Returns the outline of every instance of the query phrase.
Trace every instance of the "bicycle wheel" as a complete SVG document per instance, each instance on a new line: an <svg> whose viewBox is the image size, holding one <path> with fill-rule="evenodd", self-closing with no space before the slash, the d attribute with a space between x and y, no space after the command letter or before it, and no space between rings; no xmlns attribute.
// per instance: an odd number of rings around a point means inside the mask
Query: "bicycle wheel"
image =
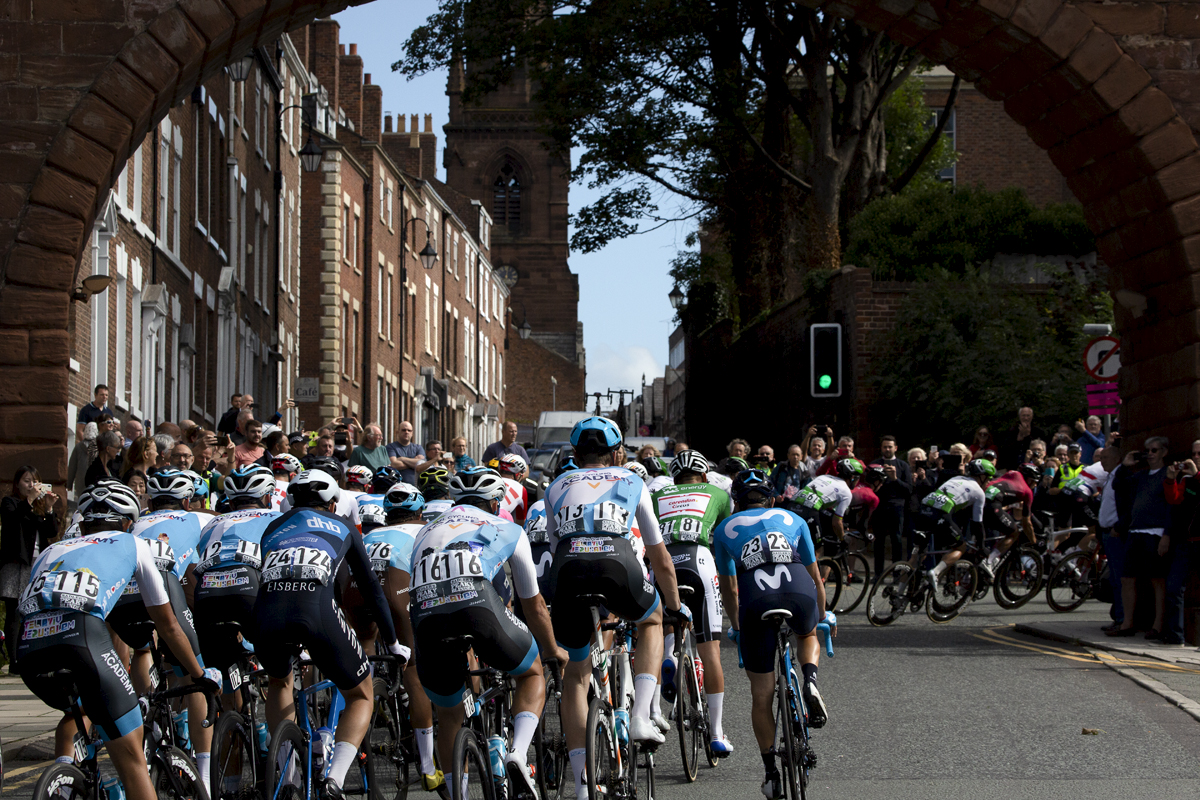
<svg viewBox="0 0 1200 800"><path fill-rule="evenodd" d="M655 793L654 752L647 749L644 753L644 762L637 778L638 782L637 789L637 800L653 800ZM635 745L632 751L634 761L643 755Z"/></svg>
<svg viewBox="0 0 1200 800"><path fill-rule="evenodd" d="M488 757L481 748L476 734L471 728L465 727L459 730L455 739L452 760L452 770L447 779L451 786L453 800L492 800L495 794L495 787Z"/></svg>
<svg viewBox="0 0 1200 800"><path fill-rule="evenodd" d="M258 792L257 757L253 732L248 719L243 715L233 710L221 713L214 730L211 753L210 776L210 789L213 800L252 800Z"/></svg>
<svg viewBox="0 0 1200 800"><path fill-rule="evenodd" d="M1001 562L997 570L993 587L994 598L1000 607L1009 610L1019 608L1031 600L1041 588L1043 575L1041 555L1027 543L1013 547Z"/></svg>
<svg viewBox="0 0 1200 800"><path fill-rule="evenodd" d="M896 562L885 570L871 588L867 600L866 612L869 622L875 626L885 626L892 623L906 612L909 603L908 598L911 586L916 577L914 568L906 562Z"/></svg>
<svg viewBox="0 0 1200 800"><path fill-rule="evenodd" d="M546 689L547 693L545 705L534 736L534 748L538 787L543 800L557 800L564 795L565 789L572 777L560 715L561 700L559 694L557 676L547 669Z"/></svg>
<svg viewBox="0 0 1200 800"><path fill-rule="evenodd" d="M598 698L593 698L589 706L586 728L586 768L589 800L605 800L622 796L625 777L622 773L622 765L615 747L615 738L612 719L607 703ZM632 767L634 762L626 762Z"/></svg>
<svg viewBox="0 0 1200 800"><path fill-rule="evenodd" d="M271 800L305 800L309 795L306 775L309 761L308 746L304 735L298 725L290 720L284 720L273 731L266 761L264 766L265 796Z"/></svg>
<svg viewBox="0 0 1200 800"><path fill-rule="evenodd" d="M965 560L961 560L942 572L935 583L933 590L928 593L926 608L927 616L935 623L945 623L956 617L962 608L972 597L978 582L977 570L974 564Z"/></svg>
<svg viewBox="0 0 1200 800"><path fill-rule="evenodd" d="M158 798L165 800L207 800L208 796L203 787L199 772L189 756L178 747L158 749L150 766L150 779Z"/></svg>
<svg viewBox="0 0 1200 800"><path fill-rule="evenodd" d="M859 553L853 552L844 555L844 563L841 595L835 609L838 614L850 613L862 603L871 588L871 571L868 560Z"/></svg>
<svg viewBox="0 0 1200 800"><path fill-rule="evenodd" d="M695 666L690 656L685 653L676 673L678 703L675 715L685 779L689 782L695 781L697 777L702 743L703 723L701 719L702 710L699 690L696 685Z"/></svg>
<svg viewBox="0 0 1200 800"><path fill-rule="evenodd" d="M89 800L91 792L88 779L80 769L72 764L54 763L41 774L32 791L31 800Z"/></svg>
<svg viewBox="0 0 1200 800"><path fill-rule="evenodd" d="M1051 573L1047 584L1046 597L1051 608L1057 612L1068 612L1077 609L1092 594L1093 588L1091 577L1093 565L1092 557L1085 553L1079 552L1063 558Z"/></svg>
<svg viewBox="0 0 1200 800"><path fill-rule="evenodd" d="M796 742L793 727L793 704L788 690L786 670L781 668L776 670L777 685L776 692L776 729L779 733L779 739L783 746L783 751L779 752L777 746L776 753L780 758L785 795L795 800L803 797L798 775L799 755L796 751ZM803 702L798 696L795 702Z"/></svg>
<svg viewBox="0 0 1200 800"><path fill-rule="evenodd" d="M394 714L387 691L387 685L377 678L374 682L375 702L370 725L361 747L365 754L366 781L371 800L404 800L408 792L410 765L400 744L400 727L398 718Z"/></svg>
<svg viewBox="0 0 1200 800"><path fill-rule="evenodd" d="M830 558L822 558L819 562L820 574L824 575L824 579L826 598L826 610L832 611L836 608L843 589L843 579L841 567L836 561Z"/></svg>

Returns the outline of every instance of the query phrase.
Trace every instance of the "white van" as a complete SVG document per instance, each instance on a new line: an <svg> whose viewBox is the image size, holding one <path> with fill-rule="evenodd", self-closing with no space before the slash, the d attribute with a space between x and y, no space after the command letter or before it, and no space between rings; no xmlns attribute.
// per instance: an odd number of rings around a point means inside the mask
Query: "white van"
<svg viewBox="0 0 1200 800"><path fill-rule="evenodd" d="M577 422L592 416L588 411L545 411L540 414L534 434L535 448L542 448L548 443L569 443L571 431Z"/></svg>

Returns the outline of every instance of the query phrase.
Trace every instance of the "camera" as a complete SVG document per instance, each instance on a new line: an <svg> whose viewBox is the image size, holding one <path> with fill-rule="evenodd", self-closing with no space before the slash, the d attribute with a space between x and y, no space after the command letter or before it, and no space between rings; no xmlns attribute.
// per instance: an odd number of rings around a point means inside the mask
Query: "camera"
<svg viewBox="0 0 1200 800"><path fill-rule="evenodd" d="M343 430L337 430L334 435L335 445L340 446L345 446L348 442L348 434Z"/></svg>

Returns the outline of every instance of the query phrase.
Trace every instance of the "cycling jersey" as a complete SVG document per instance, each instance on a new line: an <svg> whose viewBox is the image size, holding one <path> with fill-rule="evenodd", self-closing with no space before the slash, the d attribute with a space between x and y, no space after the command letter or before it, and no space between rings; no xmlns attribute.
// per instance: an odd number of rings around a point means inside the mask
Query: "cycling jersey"
<svg viewBox="0 0 1200 800"><path fill-rule="evenodd" d="M551 565L553 561L553 553L546 528L547 520L546 516L545 499L540 499L530 507L525 520L524 528L530 543L532 557L535 565L540 591L548 605L552 601L549 578Z"/></svg>
<svg viewBox="0 0 1200 800"><path fill-rule="evenodd" d="M549 544L547 529L546 504L544 499L540 499L531 506L526 517L524 528L531 544Z"/></svg>
<svg viewBox="0 0 1200 800"><path fill-rule="evenodd" d="M31 569L31 581L24 589L18 603L18 612L24 616L41 612L76 611L90 614L102 620L108 616L125 587L136 580L142 604L152 606L167 604L169 599L148 541L119 531L78 537L53 544L41 554ZM32 625L23 625L23 638L39 638L32 635L40 624L44 630L54 627L41 619Z"/></svg>
<svg viewBox="0 0 1200 800"><path fill-rule="evenodd" d="M732 512L728 494L719 488L706 483L670 485L653 493L651 500L660 526L662 538L668 544L691 543L710 548L713 528Z"/></svg>
<svg viewBox="0 0 1200 800"><path fill-rule="evenodd" d="M922 506L941 512L955 518L955 522L966 521L977 522L982 522L985 502L985 495L983 490L974 478L959 475L951 478L923 499Z"/></svg>
<svg viewBox="0 0 1200 800"><path fill-rule="evenodd" d="M989 501L997 501L1005 507L1013 505L1020 501L1024 515L1030 515L1034 498L1034 493L1029 487L1021 473L1011 469L988 483L985 494Z"/></svg>
<svg viewBox="0 0 1200 800"><path fill-rule="evenodd" d="M514 521L520 524L524 521L528 504L528 491L521 483L513 479L505 477L502 479L506 486L505 494L500 501L500 508L510 513Z"/></svg>
<svg viewBox="0 0 1200 800"><path fill-rule="evenodd" d="M635 522L645 546L661 543L662 538L647 488L639 477L620 467L571 470L555 479L546 490L547 534L555 550L561 540L582 536L599 535L630 539Z"/></svg>
<svg viewBox="0 0 1200 800"><path fill-rule="evenodd" d="M1070 490L1077 493L1092 496L1099 494L1107 482L1108 472L1098 463L1083 468L1074 476L1065 481L1061 485L1064 491Z"/></svg>
<svg viewBox="0 0 1200 800"><path fill-rule="evenodd" d="M373 505L383 507L383 494L359 493L355 499L361 511L364 506Z"/></svg>
<svg viewBox="0 0 1200 800"><path fill-rule="evenodd" d="M706 475L706 482L711 485L724 490L727 494L731 493L733 480L729 477L715 471L709 471Z"/></svg>
<svg viewBox="0 0 1200 800"><path fill-rule="evenodd" d="M275 479L276 488L271 495L271 509L275 511L282 511L282 506L287 497L287 493L290 485L290 481L280 478Z"/></svg>
<svg viewBox="0 0 1200 800"><path fill-rule="evenodd" d="M411 556L416 536L423 527L421 523L406 523L397 525L383 526L375 529L363 537L372 568L382 584L389 567L411 574Z"/></svg>
<svg viewBox="0 0 1200 800"><path fill-rule="evenodd" d="M651 478L647 485L647 490L653 493L667 487L673 485L673 479L668 475L658 475Z"/></svg>
<svg viewBox="0 0 1200 800"><path fill-rule="evenodd" d="M195 563L203 526L199 514L181 510L163 510L142 516L130 529L131 534L152 541L161 541L165 539L169 543L174 556L174 563L168 570L182 581L189 564ZM207 519L213 519L212 515L207 515Z"/></svg>
<svg viewBox="0 0 1200 800"><path fill-rule="evenodd" d="M833 475L820 475L814 479L795 496L794 502L808 510L840 518L844 517L853 499L851 490L844 480Z"/></svg>
<svg viewBox="0 0 1200 800"><path fill-rule="evenodd" d="M453 503L448 497L427 502L425 507L422 512L422 519L428 522L435 519L443 513L453 507Z"/></svg>

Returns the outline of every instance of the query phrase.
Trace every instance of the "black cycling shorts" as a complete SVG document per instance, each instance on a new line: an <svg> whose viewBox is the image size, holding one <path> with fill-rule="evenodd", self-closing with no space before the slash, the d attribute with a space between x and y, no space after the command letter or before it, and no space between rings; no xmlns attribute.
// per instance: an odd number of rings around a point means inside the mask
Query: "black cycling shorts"
<svg viewBox="0 0 1200 800"><path fill-rule="evenodd" d="M114 606L107 619L108 623L125 644L136 650L147 650L153 643L154 626L132 580L126 590L132 585L134 590L132 594L124 594ZM171 608L195 655L200 660L201 651L192 612L187 603L184 591L177 576L170 572L162 573L168 593ZM177 657L164 642L159 641L159 652L165 663L174 667L177 675L183 676L181 665Z"/></svg>
<svg viewBox="0 0 1200 800"><path fill-rule="evenodd" d="M475 655L487 665L514 675L522 674L530 669L538 655L538 648L530 631L510 610L491 582L478 578L461 578L422 585L414 589L410 607L415 642L418 676L426 693L434 704L444 708L460 704L469 666L465 652L472 647Z"/></svg>
<svg viewBox="0 0 1200 800"><path fill-rule="evenodd" d="M256 640L254 608L260 581L259 570L244 565L206 571L198 578L194 598L196 634L206 665L225 671L240 660L247 650L236 636L240 632L244 640L252 643Z"/></svg>
<svg viewBox="0 0 1200 800"><path fill-rule="evenodd" d="M640 561L630 541L626 538L590 534L561 540L554 554L550 582L555 601L550 613L557 641L568 651L571 661L583 661L589 657L589 646L593 631L588 603L578 600L582 595L603 595L606 599L604 605L613 614L630 621L641 622L652 614L660 605L658 593L646 578ZM564 592L556 591L561 586Z"/></svg>
<svg viewBox="0 0 1200 800"><path fill-rule="evenodd" d="M1001 531L1011 534L1017 533L1019 529L1019 524L1013 516L1006 510L1006 506L1003 500L997 499L986 502L984 510L984 518L985 526L988 530Z"/></svg>
<svg viewBox="0 0 1200 800"><path fill-rule="evenodd" d="M1099 498L1093 497L1085 492L1067 488L1059 494L1060 511L1067 518L1062 522L1069 527L1083 526L1094 527L1098 525ZM1074 545L1081 536L1072 536L1076 541L1070 542Z"/></svg>
<svg viewBox="0 0 1200 800"><path fill-rule="evenodd" d="M763 613L773 609L785 609L793 614L787 625L791 630L802 635L812 631L823 616L823 610L818 609L817 589L806 567L800 563L774 564L743 572L738 575L740 651L746 671L771 674L774 670L776 640L775 627L762 619Z"/></svg>
<svg viewBox="0 0 1200 800"><path fill-rule="evenodd" d="M341 690L349 690L358 685L369 674L369 664L358 638L334 596L334 588L315 581L280 580L264 582L254 609L254 622L256 630L255 650L260 662L271 678L280 679L287 677L292 669L294 659L303 648L307 648L315 665Z"/></svg>
<svg viewBox="0 0 1200 800"><path fill-rule="evenodd" d="M116 652L105 621L87 613L72 611L47 611L28 615L21 622L17 650L22 679L33 693L49 706L63 711L69 708L73 685L77 690L81 706L105 740L117 739L141 727L143 720L136 693L130 678ZM58 670L69 670L70 679L52 676Z"/></svg>
<svg viewBox="0 0 1200 800"><path fill-rule="evenodd" d="M821 552L824 540L829 539L836 540L836 534L833 529L832 521L833 515L801 506L796 513L806 522L815 552Z"/></svg>
<svg viewBox="0 0 1200 800"><path fill-rule="evenodd" d="M691 592L680 592L681 601L686 604L692 615L694 635L696 642L719 641L723 631L722 605L715 561L710 550L704 546L687 543L675 543L667 546L674 566L678 586L691 588Z"/></svg>

